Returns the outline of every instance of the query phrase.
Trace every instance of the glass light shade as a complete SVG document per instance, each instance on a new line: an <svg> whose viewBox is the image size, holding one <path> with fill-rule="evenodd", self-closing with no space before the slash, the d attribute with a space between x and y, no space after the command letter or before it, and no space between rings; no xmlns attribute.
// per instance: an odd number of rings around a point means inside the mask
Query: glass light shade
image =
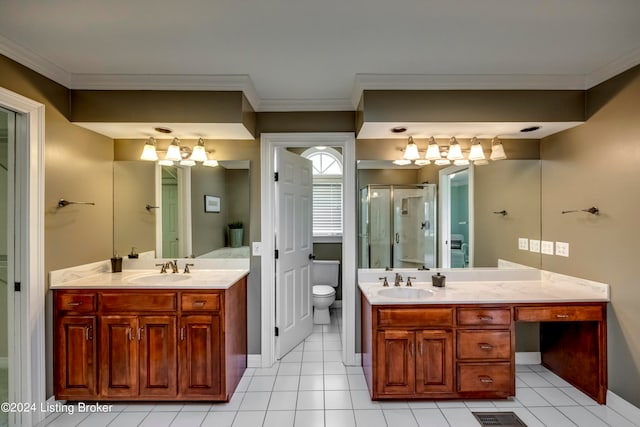
<svg viewBox="0 0 640 427"><path fill-rule="evenodd" d="M499 139L495 138L494 138L492 142L492 147L490 158L492 160L502 160L507 158L502 144Z"/></svg>
<svg viewBox="0 0 640 427"><path fill-rule="evenodd" d="M484 159L479 159L481 160L475 160L473 163L478 166L483 165L487 165L489 163L488 160Z"/></svg>
<svg viewBox="0 0 640 427"><path fill-rule="evenodd" d="M141 160L152 161L156 161L158 160L158 156L156 151L155 140L154 138L150 138L145 144L140 158Z"/></svg>
<svg viewBox="0 0 640 427"><path fill-rule="evenodd" d="M218 161L214 159L208 159L203 162L203 166L212 167L217 167L218 165Z"/></svg>
<svg viewBox="0 0 640 427"><path fill-rule="evenodd" d="M416 145L411 136L410 135L404 154L404 158L410 160L415 160L420 158L420 156L417 145Z"/></svg>
<svg viewBox="0 0 640 427"><path fill-rule="evenodd" d="M203 162L207 160L207 155L204 144L204 141L201 137L198 141L197 145L194 146L192 152L190 159L194 161Z"/></svg>
<svg viewBox="0 0 640 427"><path fill-rule="evenodd" d="M399 160L394 160L392 163L396 165L402 166L411 164L412 163L411 160L405 159L401 159Z"/></svg>
<svg viewBox="0 0 640 427"><path fill-rule="evenodd" d="M430 160L422 159L418 159L417 161L416 159L414 163L419 166L429 165L431 162Z"/></svg>
<svg viewBox="0 0 640 427"><path fill-rule="evenodd" d="M159 160L158 163L161 166L173 166L174 162L170 160L162 159L164 160Z"/></svg>
<svg viewBox="0 0 640 427"><path fill-rule="evenodd" d="M182 166L186 166L190 167L195 166L196 162L190 159L182 159L179 164Z"/></svg>
<svg viewBox="0 0 640 427"><path fill-rule="evenodd" d="M165 160L177 161L181 161L182 159L180 152L179 142L180 141L176 138L175 137L169 146L165 157Z"/></svg>
<svg viewBox="0 0 640 427"><path fill-rule="evenodd" d="M469 160L477 161L478 160L485 159L485 156L482 147L476 137L474 137L471 141L472 144L469 156Z"/></svg>
<svg viewBox="0 0 640 427"><path fill-rule="evenodd" d="M454 165L459 166L469 165L469 160L465 159L456 159L458 160L454 160Z"/></svg>
<svg viewBox="0 0 640 427"><path fill-rule="evenodd" d="M434 160L441 159L441 156L440 152L439 147L434 138L430 136L429 143L425 157L428 160Z"/></svg>
<svg viewBox="0 0 640 427"><path fill-rule="evenodd" d="M438 159L434 161L435 164L439 166L448 165L451 163L450 160L446 159Z"/></svg>
<svg viewBox="0 0 640 427"><path fill-rule="evenodd" d="M450 138L450 143L449 150L447 158L450 160L458 160L463 159L462 151L460 146L455 137Z"/></svg>

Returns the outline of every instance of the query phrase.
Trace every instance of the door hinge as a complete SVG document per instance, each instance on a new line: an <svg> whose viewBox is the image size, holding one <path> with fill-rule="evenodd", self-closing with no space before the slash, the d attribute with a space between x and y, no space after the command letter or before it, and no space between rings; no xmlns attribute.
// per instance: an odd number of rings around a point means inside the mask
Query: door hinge
<svg viewBox="0 0 640 427"><path fill-rule="evenodd" d="M21 290L21 282L14 282L14 291L16 292L20 292Z"/></svg>
<svg viewBox="0 0 640 427"><path fill-rule="evenodd" d="M278 337L279 335L279 328L277 327L275 327L275 336Z"/></svg>
<svg viewBox="0 0 640 427"><path fill-rule="evenodd" d="M279 181L279 174L280 173L276 172L274 174L274 181L277 182Z"/></svg>
<svg viewBox="0 0 640 427"><path fill-rule="evenodd" d="M279 250L276 249L275 252L274 257L275 255L275 259L278 259L279 257Z"/></svg>

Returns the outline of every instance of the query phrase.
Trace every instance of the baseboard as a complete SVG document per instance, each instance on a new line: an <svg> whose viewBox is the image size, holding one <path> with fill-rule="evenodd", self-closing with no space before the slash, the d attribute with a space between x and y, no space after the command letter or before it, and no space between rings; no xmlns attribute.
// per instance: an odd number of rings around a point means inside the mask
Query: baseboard
<svg viewBox="0 0 640 427"><path fill-rule="evenodd" d="M0 357L0 369L7 369L8 367L8 357Z"/></svg>
<svg viewBox="0 0 640 427"><path fill-rule="evenodd" d="M639 408L612 392L613 391L608 390L606 396L607 404L606 406L614 410L621 415L629 420L636 422L640 419L640 408Z"/></svg>
<svg viewBox="0 0 640 427"><path fill-rule="evenodd" d="M342 308L342 300L335 300L331 305L330 307L333 308Z"/></svg>
<svg viewBox="0 0 640 427"><path fill-rule="evenodd" d="M262 358L261 354L251 354L247 355L247 367L250 368L257 368L261 367Z"/></svg>
<svg viewBox="0 0 640 427"><path fill-rule="evenodd" d="M515 352L515 361L516 365L524 365L541 364L541 352Z"/></svg>

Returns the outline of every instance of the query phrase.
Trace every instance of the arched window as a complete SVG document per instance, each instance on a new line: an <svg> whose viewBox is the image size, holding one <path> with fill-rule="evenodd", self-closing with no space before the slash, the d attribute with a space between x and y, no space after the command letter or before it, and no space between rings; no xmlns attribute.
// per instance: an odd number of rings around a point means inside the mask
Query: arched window
<svg viewBox="0 0 640 427"><path fill-rule="evenodd" d="M313 147L303 152L302 156L312 161L313 169L313 236L342 236L342 173L343 169L342 156L337 150L327 147Z"/></svg>

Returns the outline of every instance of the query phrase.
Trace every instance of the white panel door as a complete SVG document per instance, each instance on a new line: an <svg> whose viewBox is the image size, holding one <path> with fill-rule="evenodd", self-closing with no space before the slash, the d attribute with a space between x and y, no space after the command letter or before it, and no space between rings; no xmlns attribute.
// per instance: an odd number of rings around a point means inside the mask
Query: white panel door
<svg viewBox="0 0 640 427"><path fill-rule="evenodd" d="M276 341L276 353L278 360L305 339L313 331L312 290L310 268L310 256L313 250L312 237L312 162L282 148L277 148L276 153L275 171L279 174L276 184L276 248L278 255L276 262L276 325L279 335Z"/></svg>

